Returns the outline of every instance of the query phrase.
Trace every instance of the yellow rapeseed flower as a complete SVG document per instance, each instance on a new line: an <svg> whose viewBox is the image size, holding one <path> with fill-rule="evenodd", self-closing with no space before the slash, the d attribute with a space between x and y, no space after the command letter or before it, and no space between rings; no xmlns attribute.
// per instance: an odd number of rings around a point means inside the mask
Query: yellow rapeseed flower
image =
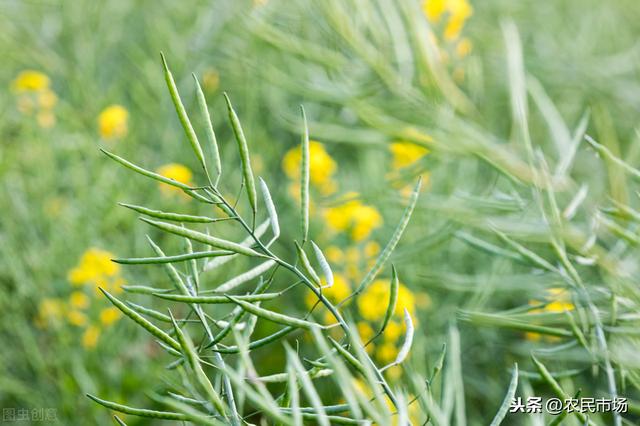
<svg viewBox="0 0 640 426"><path fill-rule="evenodd" d="M107 251L95 248L89 248L82 256L78 265L69 271L68 280L74 285L84 285L89 284L98 285L102 285L105 280L115 278L120 271L120 266L112 262L111 259L116 256Z"/></svg>
<svg viewBox="0 0 640 426"><path fill-rule="evenodd" d="M547 303L543 307L529 310L530 314L547 313L561 313L567 311L571 311L575 309L575 305L571 301L569 291L563 288L550 288L545 291L545 302L541 302L537 300L528 301L530 306L535 306ZM540 333L532 332L525 332L525 339L533 342L540 341L543 337ZM556 341L560 339L555 336L544 336L547 341Z"/></svg>
<svg viewBox="0 0 640 426"><path fill-rule="evenodd" d="M40 327L46 327L51 321L55 321L61 318L63 314L64 310L64 304L62 300L57 298L45 298L40 302L38 310L38 314L35 320L36 325Z"/></svg>
<svg viewBox="0 0 640 426"><path fill-rule="evenodd" d="M342 274L336 273L334 275L334 283L332 287L328 288L324 288L322 291L323 295L333 303L337 303L348 297L351 293L351 289L349 283ZM314 293L309 292L306 297L306 302L309 307L312 307L318 300Z"/></svg>
<svg viewBox="0 0 640 426"><path fill-rule="evenodd" d="M310 165L309 163L310 177L310 184L320 191L322 195L330 195L337 190L337 185L333 180L333 176L337 169L337 164L327 152L322 144L316 141L310 141L309 145ZM301 147L297 146L286 153L282 162L282 167L286 175L291 179L296 181L300 179L301 167L300 161L301 159Z"/></svg>
<svg viewBox="0 0 640 426"><path fill-rule="evenodd" d="M329 227L334 231L341 232L350 231L351 238L355 241L363 241L370 235L373 230L381 226L383 222L381 214L373 207L363 204L359 199L352 199L336 206L330 207L325 210L325 219Z"/></svg>
<svg viewBox="0 0 640 426"><path fill-rule="evenodd" d="M108 140L123 138L128 133L128 119L129 113L123 106L115 104L107 107L98 115L98 126L101 137Z"/></svg>
<svg viewBox="0 0 640 426"><path fill-rule="evenodd" d="M89 306L90 302L89 298L84 292L80 291L75 291L71 293L69 300L69 304L72 308L79 309L85 309Z"/></svg>
<svg viewBox="0 0 640 426"><path fill-rule="evenodd" d="M383 318L387 308L389 298L390 286L388 280L378 279L371 283L367 288L359 297L357 303L360 314L363 318L369 321L377 321ZM403 313L405 307L413 317L415 313L415 299L414 294L400 282L398 290L398 300L393 315L401 318Z"/></svg>
<svg viewBox="0 0 640 426"><path fill-rule="evenodd" d="M79 311L75 310L71 310L67 312L67 318L69 322L70 323L75 326L82 327L86 325L87 321L87 316L83 313Z"/></svg>
<svg viewBox="0 0 640 426"><path fill-rule="evenodd" d="M412 165L429 153L428 149L422 146L406 141L396 141L390 145L390 149L392 156L392 165L393 169L400 169Z"/></svg>
<svg viewBox="0 0 640 426"><path fill-rule="evenodd" d="M472 50L473 46L471 42L468 38L464 37L456 44L456 48L455 49L456 53L459 58L463 58L467 56Z"/></svg>
<svg viewBox="0 0 640 426"><path fill-rule="evenodd" d="M100 329L94 325L89 325L84 332L82 338L82 344L85 348L90 349L94 348L97 344L100 334Z"/></svg>
<svg viewBox="0 0 640 426"><path fill-rule="evenodd" d="M101 310L100 313L100 320L103 325L108 326L112 324L117 321L120 317L120 312L117 308L112 306Z"/></svg>
<svg viewBox="0 0 640 426"><path fill-rule="evenodd" d="M162 166L157 169L156 172L161 175L168 178L187 185L193 186L192 181L193 174L189 168L181 164L175 163L171 163ZM176 194L185 195L182 190L167 184L160 183L160 187L163 194L168 195Z"/></svg>
<svg viewBox="0 0 640 426"><path fill-rule="evenodd" d="M423 11L425 15L430 22L437 23L445 12L446 11L448 0L424 0L422 4Z"/></svg>
<svg viewBox="0 0 640 426"><path fill-rule="evenodd" d="M208 68L203 74L202 80L203 82L203 89L208 92L214 92L218 90L220 81L220 77L218 71L213 68Z"/></svg>
<svg viewBox="0 0 640 426"><path fill-rule="evenodd" d="M48 76L41 72L33 70L25 70L18 74L18 75L14 80L12 84L12 88L16 93L31 92L38 92L47 89L50 85L50 80Z"/></svg>

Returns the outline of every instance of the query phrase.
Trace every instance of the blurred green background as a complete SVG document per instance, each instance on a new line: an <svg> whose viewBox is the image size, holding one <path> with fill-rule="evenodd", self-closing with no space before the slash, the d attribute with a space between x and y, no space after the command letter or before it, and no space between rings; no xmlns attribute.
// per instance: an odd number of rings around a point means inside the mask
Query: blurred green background
<svg viewBox="0 0 640 426"><path fill-rule="evenodd" d="M117 202L196 214L204 210L182 196L166 191L108 160L97 148L103 147L150 169L178 163L192 171L195 184L203 178L188 147L164 83L159 52L165 53L189 111L196 108L191 72L199 79L206 93L222 153L225 191L233 197L240 181L239 163L221 92L228 92L241 118L253 153L254 171L268 182L284 223L295 223L283 238L296 238L295 164L287 166L285 154L300 141L299 104L305 105L312 139L323 144L318 146L312 234L332 250L333 260L352 287L393 230L411 186L419 174L428 181L407 234L392 259L397 266L420 324L411 366L427 376L444 343L459 340L459 365L448 378L467 403L448 404L452 424L487 424L503 398L513 361L529 372L521 391L548 394L531 366L528 355L532 350L557 372L567 372L561 383L570 395L581 389L584 396L607 396L611 391L602 369L604 358L613 359L619 393L633 400L638 398L637 323L638 292L632 276L637 272L636 223L625 221L616 224L599 221L601 210L615 203L637 206L637 187L616 163L599 159L582 140L584 131L631 165L637 164L640 153L637 124L640 101L640 6L634 0L482 1L357 1L103 1L68 1L5 1L0 4L0 81L4 88L0 101L0 205L4 213L0 222L0 408L53 408L61 424L109 424L109 413L83 396L88 392L141 407L148 401L144 393L161 387L165 361L149 338L125 320L109 319L106 300L79 284L94 278L72 278L73 268L101 270L109 280L148 285L167 279L155 268L111 268L100 263L109 257L148 256L147 228ZM585 303L559 277L516 255L502 234L559 266L549 241L556 231L538 206L537 190L544 185L536 171L546 164L555 174L556 195L561 210L580 200L576 215L567 214L560 234L606 324L609 353L590 352L570 339L528 334L521 322L571 330L563 308L573 311L590 344L596 341ZM265 350L265 374L276 372L280 351ZM359 205L334 211L355 192ZM183 248L167 237L166 252L179 253ZM541 424L522 415L507 424ZM515 106L523 98L529 103L522 116ZM340 217L355 215L351 225L340 225ZM216 272L207 278L211 284L225 279ZM598 424L611 424L610 416L602 415ZM175 167L168 169L181 176L188 172ZM236 264L224 276L243 270ZM131 416L129 424L143 423Z"/></svg>

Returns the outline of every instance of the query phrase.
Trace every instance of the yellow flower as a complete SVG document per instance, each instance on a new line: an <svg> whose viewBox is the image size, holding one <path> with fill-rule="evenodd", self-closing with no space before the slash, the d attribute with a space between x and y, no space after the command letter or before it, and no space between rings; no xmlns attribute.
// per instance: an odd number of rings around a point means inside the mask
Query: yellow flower
<svg viewBox="0 0 640 426"><path fill-rule="evenodd" d="M71 293L69 303L72 308L79 309L85 309L89 306L90 302L89 297L83 292L79 291L75 291Z"/></svg>
<svg viewBox="0 0 640 426"><path fill-rule="evenodd" d="M332 245L327 248L324 253L327 259L330 263L339 263L343 261L344 259L344 252L338 246Z"/></svg>
<svg viewBox="0 0 640 426"><path fill-rule="evenodd" d="M68 279L72 284L77 285L93 284L97 285L109 278L115 277L120 271L119 265L112 262L111 259L115 256L110 252L95 248L89 248L82 256L78 265L68 272Z"/></svg>
<svg viewBox="0 0 640 426"><path fill-rule="evenodd" d="M388 280L381 279L377 279L362 293L358 299L357 303L360 314L364 319L371 321L377 321L383 318L387 308L389 298L390 286ZM414 294L400 282L398 290L398 300L393 315L401 318L405 307L413 317L415 313L415 299Z"/></svg>
<svg viewBox="0 0 640 426"><path fill-rule="evenodd" d="M373 241L369 241L371 242L367 242L364 248L364 252L366 257L368 258L372 258L377 256L380 252L380 246L377 242Z"/></svg>
<svg viewBox="0 0 640 426"><path fill-rule="evenodd" d="M58 99L56 93L49 89L45 89L40 92L37 97L38 103L41 109L49 110L53 108L56 104Z"/></svg>
<svg viewBox="0 0 640 426"><path fill-rule="evenodd" d="M99 132L102 138L109 140L112 139L118 139L124 137L128 131L128 119L129 113L122 105L110 105L99 114L98 121Z"/></svg>
<svg viewBox="0 0 640 426"><path fill-rule="evenodd" d="M378 347L375 353L377 358L384 363L389 363L393 361L397 355L398 351L397 347L391 343L384 343Z"/></svg>
<svg viewBox="0 0 640 426"><path fill-rule="evenodd" d="M112 324L117 321L120 317L120 311L115 307L108 307L100 311L100 320L103 325L108 326Z"/></svg>
<svg viewBox="0 0 640 426"><path fill-rule="evenodd" d="M567 311L575 310L575 305L571 302L569 293L566 289L560 288L550 288L546 290L545 302L541 302L537 300L528 301L530 306L536 306L545 303L547 304L540 308L530 309L529 313L533 314L546 313L561 313ZM543 337L540 333L532 332L525 332L525 339L534 342L540 341ZM547 341L557 341L559 337L553 336L544 336Z"/></svg>
<svg viewBox="0 0 640 426"><path fill-rule="evenodd" d="M390 144L390 149L393 158L392 169L400 169L412 165L429 153L428 149L422 146L410 142L402 141L398 141Z"/></svg>
<svg viewBox="0 0 640 426"><path fill-rule="evenodd" d="M331 180L337 169L337 164L327 152L322 144L316 141L310 141L309 145L310 165L309 163L310 175L310 183L316 187L324 195L330 195L336 191L337 185ZM282 165L284 172L291 180L299 180L301 171L301 148L299 146L288 151L283 158Z"/></svg>
<svg viewBox="0 0 640 426"><path fill-rule="evenodd" d="M53 127L56 121L55 119L55 115L50 111L42 111L38 113L37 117L37 121L40 126L41 127L47 129Z"/></svg>
<svg viewBox="0 0 640 426"><path fill-rule="evenodd" d="M361 321L357 323L357 327L358 333L362 342L365 343L369 341L373 336L374 335L374 331L372 327L366 322Z"/></svg>
<svg viewBox="0 0 640 426"><path fill-rule="evenodd" d="M172 163L161 166L156 171L157 173L163 176L181 183L192 186L191 180L193 175L190 169L182 164ZM160 183L161 190L165 195L178 194L183 195L183 191L180 189L164 183Z"/></svg>
<svg viewBox="0 0 640 426"><path fill-rule="evenodd" d="M220 78L219 74L217 70L213 68L208 68L203 74L203 88L208 92L215 92L219 88Z"/></svg>
<svg viewBox="0 0 640 426"><path fill-rule="evenodd" d="M90 349L95 347L98 341L100 334L100 330L96 325L92 325L87 327L82 337L82 344L85 348Z"/></svg>
<svg viewBox="0 0 640 426"><path fill-rule="evenodd" d="M87 319L86 315L79 311L75 310L70 310L67 314L67 318L70 323L75 326L81 327L87 324Z"/></svg>
<svg viewBox="0 0 640 426"><path fill-rule="evenodd" d="M447 5L447 0L424 0L422 4L423 11L425 15L430 22L437 23L445 12Z"/></svg>
<svg viewBox="0 0 640 426"><path fill-rule="evenodd" d="M13 80L12 87L15 92L37 92L48 88L50 84L50 80L48 76L42 72L31 70L24 70Z"/></svg>
<svg viewBox="0 0 640 426"><path fill-rule="evenodd" d="M328 288L324 288L322 291L323 295L329 299L333 303L337 303L348 297L351 293L351 289L349 283L342 274L336 273L334 276L334 283L332 287ZM309 292L306 298L306 302L309 307L312 307L318 300L314 293Z"/></svg>
<svg viewBox="0 0 640 426"><path fill-rule="evenodd" d="M40 303L38 310L38 314L35 320L36 325L40 327L46 327L51 321L55 321L61 318L64 310L64 304L62 300L57 298L44 298Z"/></svg>
<svg viewBox="0 0 640 426"><path fill-rule="evenodd" d="M387 325L383 334L383 336L386 340L394 342L401 337L404 333L404 326L399 323L400 322L394 321L390 321Z"/></svg>
<svg viewBox="0 0 640 426"><path fill-rule="evenodd" d="M455 49L456 53L459 58L463 58L467 56L472 50L473 46L470 40L469 39L465 37L460 40L457 44Z"/></svg>
<svg viewBox="0 0 640 426"><path fill-rule="evenodd" d="M330 207L325 210L325 219L330 228L335 231L350 231L351 237L354 241L361 241L369 237L372 231L382 225L382 217L378 211L373 207L363 204L360 200L352 199L334 207Z"/></svg>

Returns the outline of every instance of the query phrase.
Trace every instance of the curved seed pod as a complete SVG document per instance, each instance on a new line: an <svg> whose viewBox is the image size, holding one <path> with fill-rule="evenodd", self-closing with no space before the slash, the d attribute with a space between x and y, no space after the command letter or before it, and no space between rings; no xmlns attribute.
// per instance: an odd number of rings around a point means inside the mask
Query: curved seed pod
<svg viewBox="0 0 640 426"><path fill-rule="evenodd" d="M392 277L390 285L390 292L388 306L380 329L376 336L376 337L384 332L389 322L392 317L396 307L398 296L399 284L399 280L396 269L394 265L392 265Z"/></svg>
<svg viewBox="0 0 640 426"><path fill-rule="evenodd" d="M216 391L200 365L200 361L190 337L178 326L170 311L168 312L171 319L177 339L188 362L195 374L198 382L205 392L214 406L222 415L226 417L227 408L221 398Z"/></svg>
<svg viewBox="0 0 640 426"><path fill-rule="evenodd" d="M300 245L296 241L295 244L296 249L301 265L303 269L316 285L321 286L321 281L319 277L311 265L306 254Z"/></svg>
<svg viewBox="0 0 640 426"><path fill-rule="evenodd" d="M121 264L158 264L180 262L204 258L214 258L216 257L233 255L235 252L227 251L205 251L201 252L195 252L172 256L137 258L122 258L112 259L113 262Z"/></svg>
<svg viewBox="0 0 640 426"><path fill-rule="evenodd" d="M252 314L273 322L305 329L310 329L314 327L322 327L317 324L308 321L282 314L262 308L232 296L226 295L227 298L240 306L245 310Z"/></svg>
<svg viewBox="0 0 640 426"><path fill-rule="evenodd" d="M163 266L167 274L174 285L175 288L183 294L187 295L191 294L191 293L183 281L175 267L169 263L164 263ZM156 254L160 257L165 257L165 255L161 248L147 235L147 239L150 245Z"/></svg>
<svg viewBox="0 0 640 426"><path fill-rule="evenodd" d="M107 291L101 288L98 289L110 300L110 302L126 315L140 325L150 333L174 349L179 351L181 347L180 347L179 343L166 333L118 299L113 296Z"/></svg>
<svg viewBox="0 0 640 426"><path fill-rule="evenodd" d="M276 341L297 329L296 327L291 326L287 326L276 332L270 335L260 339L252 341L249 345L246 346L247 350L252 350L266 345L272 342ZM230 346L226 347L218 347L213 349L214 352L218 352L224 354L234 354L240 352L240 348L237 346Z"/></svg>
<svg viewBox="0 0 640 426"><path fill-rule="evenodd" d="M86 396L101 405L112 410L123 413L143 417L172 420L188 420L188 416L180 413L168 412L145 409L135 408L127 406L110 401L104 400L90 394L86 394Z"/></svg>
<svg viewBox="0 0 640 426"><path fill-rule="evenodd" d="M154 172L152 172L136 165L128 161L123 158L116 155L103 149L99 150L112 159L126 167L136 172L145 176L166 184L179 188L186 191L190 191L191 187L187 185L172 179L166 177Z"/></svg>
<svg viewBox="0 0 640 426"><path fill-rule="evenodd" d="M154 294L154 296L164 299L169 300L188 303L207 304L223 304L230 303L230 300L225 295L215 296L191 296L172 294L161 294ZM251 294L234 296L236 299L248 302L257 302L261 301L272 300L282 295L279 293L263 293L261 294Z"/></svg>
<svg viewBox="0 0 640 426"><path fill-rule="evenodd" d="M412 193L407 207L404 212L402 217L393 234L385 247L376 260L374 265L364 278L354 293L350 296L345 301L362 293L374 279L380 271L388 259L395 248L408 224L417 202L421 186L422 178L420 177L417 182Z"/></svg>
<svg viewBox="0 0 640 426"><path fill-rule="evenodd" d="M338 342L333 339L329 336L329 341L332 345L343 358L358 371L364 373L365 370L361 362Z"/></svg>
<svg viewBox="0 0 640 426"><path fill-rule="evenodd" d="M247 271L229 280L217 287L214 291L218 293L228 292L229 291L248 281L249 281L259 276L270 269L276 262L273 260L268 260Z"/></svg>
<svg viewBox="0 0 640 426"><path fill-rule="evenodd" d="M162 230L197 241L225 250L231 251L248 256L264 257L264 256L249 248L236 243L218 238L196 231L164 222L160 222L145 218L139 218L143 221Z"/></svg>
<svg viewBox="0 0 640 426"><path fill-rule="evenodd" d="M228 217L224 218L213 218L205 216L198 216L153 210L142 206L133 205L125 203L118 203L119 205L130 209L142 214L160 219L179 222L196 223L211 223L233 219Z"/></svg>
<svg viewBox="0 0 640 426"><path fill-rule="evenodd" d="M165 314L149 308L134 303L127 300L126 304L136 311L144 315L146 315L157 320L165 322L170 323L171 321L170 317Z"/></svg>
<svg viewBox="0 0 640 426"><path fill-rule="evenodd" d="M302 239L303 243L307 241L309 226L309 193L310 169L309 135L305 111L301 105L301 112L303 123L303 133L301 143L301 211Z"/></svg>
<svg viewBox="0 0 640 426"><path fill-rule="evenodd" d="M510 383L507 392L499 409L492 421L490 426L499 426L502 422L506 416L508 412L516 392L518 383L518 367L517 362L514 366Z"/></svg>
<svg viewBox="0 0 640 426"><path fill-rule="evenodd" d="M170 289L157 288L146 286L135 286L122 285L121 288L127 292L137 294L145 294L164 293L168 293L174 290Z"/></svg>
<svg viewBox="0 0 640 426"><path fill-rule="evenodd" d="M189 142L194 152L204 171L208 174L203 152L195 132L190 121L180 97L179 93L172 74L169 69L164 54L161 53L165 80L167 84L171 97L173 103L180 122L183 128Z"/></svg>
<svg viewBox="0 0 640 426"><path fill-rule="evenodd" d="M255 216L257 210L257 197L253 173L251 167L247 142L239 119L233 107L227 94L224 92L224 97L228 108L229 116L237 143L241 159L243 176L245 181L247 194L250 205Z"/></svg>
<svg viewBox="0 0 640 426"><path fill-rule="evenodd" d="M205 123L205 129L208 142L211 150L211 154L213 158L213 163L215 171L215 186L217 186L220 177L222 173L222 168L218 146L209 111L203 91L195 74L192 74L196 85L197 100L201 115Z"/></svg>
<svg viewBox="0 0 640 426"><path fill-rule="evenodd" d="M406 331L405 339L401 348L396 357L394 362L382 368L381 371L383 371L393 366L401 364L405 360L408 355L413 342L414 334L414 328L412 320L410 315L407 309L405 307L404 312L404 319Z"/></svg>
<svg viewBox="0 0 640 426"><path fill-rule="evenodd" d="M270 193L268 187L263 179L259 176L259 181L262 193L269 217L270 222L273 234L276 240L280 235L280 229L277 212Z"/></svg>
<svg viewBox="0 0 640 426"><path fill-rule="evenodd" d="M236 254L223 257L214 258L206 263L203 269L205 272L219 267L223 265L229 261L235 258ZM264 220L261 224L257 226L254 232L255 237L259 239L263 236L269 227L270 220ZM251 235L248 235L240 244L241 246L246 247L251 247L255 241Z"/></svg>
<svg viewBox="0 0 640 426"><path fill-rule="evenodd" d="M329 264L321 250L315 243L316 242L311 241L311 244L314 251L316 257L325 277L327 283L326 287L328 288L332 287L334 283L334 279L332 270Z"/></svg>

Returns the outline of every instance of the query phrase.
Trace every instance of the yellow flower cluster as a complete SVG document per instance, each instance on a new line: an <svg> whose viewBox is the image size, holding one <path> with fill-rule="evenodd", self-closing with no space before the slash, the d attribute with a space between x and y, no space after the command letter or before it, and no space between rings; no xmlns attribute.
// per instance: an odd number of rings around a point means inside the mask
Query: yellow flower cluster
<svg viewBox="0 0 640 426"><path fill-rule="evenodd" d="M383 221L380 213L374 207L363 204L360 200L356 198L359 194L351 193L344 197L347 201L338 204L338 205L326 208L324 212L324 218L329 228L335 232L348 232L353 241L360 242L368 238L373 230L381 226Z"/></svg>
<svg viewBox="0 0 640 426"><path fill-rule="evenodd" d="M430 152L427 148L426 148L417 144L405 141L396 141L390 144L390 151L392 155L392 169L401 169L410 166L414 164Z"/></svg>
<svg viewBox="0 0 640 426"><path fill-rule="evenodd" d="M532 309L528 312L532 314L549 313L561 313L567 311L571 311L575 309L575 305L571 301L571 295L566 289L560 288L550 288L546 290L544 301L532 300L529 301L529 305L532 306L545 305L540 308ZM525 332L525 339L532 341L537 341L541 340L543 336L539 333L533 332ZM545 336L546 340L553 341L559 340L554 336Z"/></svg>
<svg viewBox="0 0 640 426"><path fill-rule="evenodd" d="M190 186L193 186L192 180L193 174L189 168L181 164L175 163L171 163L160 166L155 172L165 177ZM182 190L173 186L164 183L160 183L161 192L166 196L177 195L186 196Z"/></svg>
<svg viewBox="0 0 640 426"><path fill-rule="evenodd" d="M117 307L106 307L96 310L90 297L82 286L92 286L97 290L98 286L105 288L109 291L115 293L121 292L122 279L120 275L119 266L111 262L112 254L106 251L90 247L82 256L78 265L70 270L68 274L68 280L76 289L69 294L68 300L57 298L44 298L40 304L35 323L40 327L44 327L61 324L64 319L68 323L83 330L81 341L83 346L90 349L96 346L101 332L101 327L108 327L118 320L121 314ZM95 295L95 291L89 293Z"/></svg>
<svg viewBox="0 0 640 426"><path fill-rule="evenodd" d="M309 146L310 162L309 166L310 176L310 183L312 187L318 190L321 195L327 196L335 193L337 189L337 185L334 179L334 175L337 169L337 164L327 152L322 144L316 141L310 141ZM282 166L285 173L293 182L290 187L290 193L299 200L300 194L299 182L301 174L301 149L299 146L288 151L285 155L282 162Z"/></svg>
<svg viewBox="0 0 640 426"><path fill-rule="evenodd" d="M54 108L58 100L57 96L50 86L51 82L47 75L38 71L30 70L24 70L13 80L12 87L12 91L16 94L18 108L20 112L26 115L31 115L35 113L38 124L44 128L51 128L55 123L55 119Z"/></svg>
<svg viewBox="0 0 640 426"><path fill-rule="evenodd" d="M129 113L123 106L115 104L107 107L98 115L98 129L101 137L106 140L120 139L127 135L128 131L128 121Z"/></svg>
<svg viewBox="0 0 640 426"><path fill-rule="evenodd" d="M444 49L440 48L440 56L445 63L449 61L449 52L453 53L457 58L462 59L471 53L473 46L470 40L466 37L462 37L462 32L466 22L473 14L473 8L468 0L423 0L423 11L427 19L437 32L441 32L445 45ZM464 70L461 66L456 66L453 72L453 78L461 82L464 78ZM439 41L434 35L434 41L437 46Z"/></svg>

